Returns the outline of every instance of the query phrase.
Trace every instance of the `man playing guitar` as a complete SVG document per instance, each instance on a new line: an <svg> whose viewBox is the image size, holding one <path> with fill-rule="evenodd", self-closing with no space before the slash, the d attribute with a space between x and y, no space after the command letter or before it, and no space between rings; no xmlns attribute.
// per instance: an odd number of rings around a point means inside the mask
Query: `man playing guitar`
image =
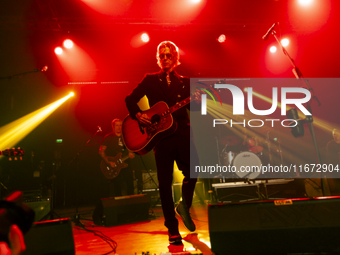
<svg viewBox="0 0 340 255"><path fill-rule="evenodd" d="M186 228L190 231L195 231L195 225L191 218L189 211L192 203L193 194L198 176L190 176L190 159L196 163L191 166L198 165L198 156L191 137L190 136L190 124L187 111L189 105L186 106L173 113L174 125L177 125L177 129L171 134L163 138L155 145L154 149L159 185L159 190L162 206L163 214L165 218L165 225L168 229L169 240L170 244L180 245L182 239L179 231L176 213L182 219ZM180 75L173 70L180 64L178 47L172 42L168 41L164 41L158 45L156 57L157 63L161 70L158 73L146 74L144 78L125 100L130 114L131 118L138 121L141 126L150 126L155 120L145 112L141 111L137 104L142 97L146 95L151 108L161 101L166 103L170 108L184 99L190 96L190 82L189 78ZM182 200L175 209L172 194L172 185L174 160L184 175L182 189ZM199 104L200 96L195 94L195 99L194 108L191 104L191 110L195 108L199 109Z"/></svg>
<svg viewBox="0 0 340 255"><path fill-rule="evenodd" d="M126 195L134 195L133 174L133 170L125 163L120 160L113 161L111 159L121 153L120 158L126 157L131 159L135 157L135 154L128 151L123 141L122 136L122 121L119 119L114 119L112 122L112 127L113 131L105 136L103 140L99 149L99 153L104 161L101 166L104 165L104 169L101 170L109 180L109 196L123 196L122 189L123 188L122 184L126 182ZM109 173L113 173L112 178L108 178L110 176ZM105 174L106 170L109 174ZM116 168L118 170L116 173Z"/></svg>

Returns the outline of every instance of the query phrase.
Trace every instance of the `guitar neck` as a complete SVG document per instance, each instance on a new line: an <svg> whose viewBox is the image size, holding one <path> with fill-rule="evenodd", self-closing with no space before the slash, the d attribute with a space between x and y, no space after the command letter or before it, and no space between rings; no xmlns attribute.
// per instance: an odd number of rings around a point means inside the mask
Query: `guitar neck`
<svg viewBox="0 0 340 255"><path fill-rule="evenodd" d="M180 109L185 106L191 102L194 96L194 95L191 96L175 104L174 106L170 107L169 108L165 113L164 111L164 115L173 113L174 112Z"/></svg>
<svg viewBox="0 0 340 255"><path fill-rule="evenodd" d="M126 157L121 158L121 161L124 162L125 160L129 159L129 155L124 156Z"/></svg>

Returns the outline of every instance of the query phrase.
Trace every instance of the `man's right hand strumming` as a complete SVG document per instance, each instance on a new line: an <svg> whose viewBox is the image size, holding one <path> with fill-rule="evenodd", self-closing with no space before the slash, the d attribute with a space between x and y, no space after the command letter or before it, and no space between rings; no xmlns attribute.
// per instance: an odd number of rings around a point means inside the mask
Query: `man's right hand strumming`
<svg viewBox="0 0 340 255"><path fill-rule="evenodd" d="M148 115L144 113L143 114L139 112L139 113L136 114L136 117L140 124L144 125L146 126L151 124L151 123L150 119Z"/></svg>

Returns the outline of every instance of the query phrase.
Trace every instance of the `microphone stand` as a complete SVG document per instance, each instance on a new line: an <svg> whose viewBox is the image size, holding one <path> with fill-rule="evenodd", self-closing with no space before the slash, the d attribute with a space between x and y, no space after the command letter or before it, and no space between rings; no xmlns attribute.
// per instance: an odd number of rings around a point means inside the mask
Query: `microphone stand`
<svg viewBox="0 0 340 255"><path fill-rule="evenodd" d="M272 153L271 149L271 145L270 138L269 134L270 132L269 130L266 135L266 139L268 150L269 159L269 163L273 165L272 156L271 151Z"/></svg>
<svg viewBox="0 0 340 255"><path fill-rule="evenodd" d="M142 156L140 154L140 158L143 164L144 168L147 173L149 177L150 178L146 181L151 180L153 182L156 188L157 189L155 190L159 192L159 187L158 182L157 184L153 177L148 170ZM160 200L160 196L154 203L151 207L152 208L155 207ZM143 180L143 185L142 192L143 192L144 185L144 181ZM137 185L138 187L138 182ZM151 208L152 211L153 213L153 211ZM143 177L141 178L143 179Z"/></svg>
<svg viewBox="0 0 340 255"><path fill-rule="evenodd" d="M55 218L60 219L61 217L55 212L54 207L56 194L56 190L55 185L56 187L55 181L57 177L56 176L56 171L57 173L60 165L60 159L56 158L55 159L54 163L53 161L52 176L48 179L51 180L51 194L50 205L50 209L49 213L44 216L41 220L45 220L49 218L47 217L50 217L50 220L57 219ZM55 216L56 214L56 218Z"/></svg>
<svg viewBox="0 0 340 255"><path fill-rule="evenodd" d="M219 146L218 141L216 136L217 149L218 151L218 159L220 167L222 165L221 162L221 158L219 154ZM229 143L228 141L222 151L222 156L223 158L226 151L227 145L228 147ZM220 183L221 182L225 183L225 177L222 173L218 176L222 176L222 179L220 179ZM227 162L230 164L231 164L231 162ZM229 161L229 158L228 159Z"/></svg>
<svg viewBox="0 0 340 255"><path fill-rule="evenodd" d="M85 144L80 150L80 151L76 153L76 154L73 158L68 165L69 166L74 162L76 161L76 183L75 191L76 209L75 215L72 220L75 224L75 225L80 227L84 227L83 223L80 220L80 215L78 211L78 192L79 182L79 178L78 178L80 170L79 169L79 157L81 154L84 148L89 145L90 141L95 137L98 132L102 132L101 131L99 128Z"/></svg>
<svg viewBox="0 0 340 255"><path fill-rule="evenodd" d="M293 59L292 59L287 51L276 36L276 32L274 29L271 33L281 47L284 54L286 55L293 67L292 71L296 78L302 81L306 86L311 93L312 94L312 98L318 102L318 106L322 105L321 104L317 97L314 94L314 92L309 83L303 76L301 72L297 66L295 64ZM320 151L319 151L316 139L313 123L313 118L314 117L310 116L303 121L308 123L309 130L312 136L313 141L317 158L317 163L322 164L321 161ZM330 191L326 176L321 176L321 189L324 196L328 196L330 195ZM311 101L307 103L307 107L310 112L312 113L311 105Z"/></svg>
<svg viewBox="0 0 340 255"><path fill-rule="evenodd" d="M27 74L38 72L42 72L47 71L48 67L46 66L43 67L43 68L39 70L40 69L35 69L31 71L25 72L20 73L12 75L1 77L0 76L0 80L5 79L11 79L11 78L23 76Z"/></svg>

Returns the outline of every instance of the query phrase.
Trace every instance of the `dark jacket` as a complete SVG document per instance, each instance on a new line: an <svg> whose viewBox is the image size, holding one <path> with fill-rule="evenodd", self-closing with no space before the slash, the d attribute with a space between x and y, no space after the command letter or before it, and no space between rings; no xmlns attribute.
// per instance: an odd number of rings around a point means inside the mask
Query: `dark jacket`
<svg viewBox="0 0 340 255"><path fill-rule="evenodd" d="M190 78L182 76L173 71L170 74L171 85L170 83L169 87L166 80L166 74L161 71L156 73L146 74L143 79L138 85L132 92L131 94L126 97L125 101L130 114L133 119L137 113L141 111L137 104L142 97L146 95L149 101L150 108L151 107L158 102L162 101L166 103L170 107L183 100L190 96ZM173 113L174 120L178 123L176 134L189 134L190 130L190 126L188 114L186 109L189 109L190 104L180 109Z"/></svg>

